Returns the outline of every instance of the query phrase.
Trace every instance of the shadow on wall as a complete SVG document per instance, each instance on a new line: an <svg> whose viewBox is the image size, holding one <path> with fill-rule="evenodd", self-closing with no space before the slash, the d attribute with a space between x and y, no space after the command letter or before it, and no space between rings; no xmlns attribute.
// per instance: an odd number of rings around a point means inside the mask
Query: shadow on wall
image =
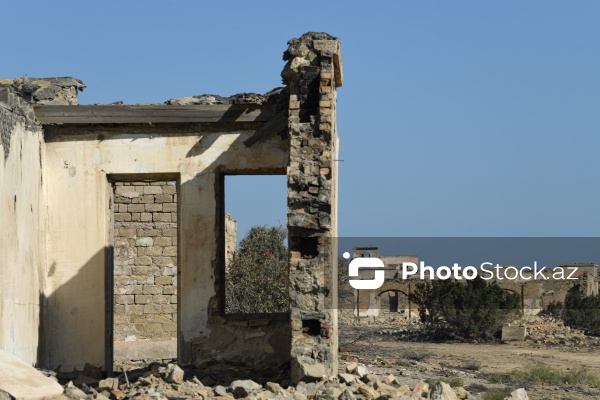
<svg viewBox="0 0 600 400"><path fill-rule="evenodd" d="M62 372L69 372L76 368L81 370L86 362L96 366L103 366L105 361L106 330L105 311L109 306L106 301L105 288L106 254L111 253L111 248L107 247L98 251L78 269L76 274L53 290L52 286L63 280L59 278L56 262L51 263L48 270L47 285L52 293L41 302L41 319L40 327L41 331L39 347L43 353L43 358L39 364L52 369L60 368Z"/></svg>

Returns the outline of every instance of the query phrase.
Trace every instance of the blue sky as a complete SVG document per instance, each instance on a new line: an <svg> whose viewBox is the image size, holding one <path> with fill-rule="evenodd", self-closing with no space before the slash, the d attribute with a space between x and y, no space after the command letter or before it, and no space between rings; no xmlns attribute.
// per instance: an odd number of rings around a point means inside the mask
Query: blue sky
<svg viewBox="0 0 600 400"><path fill-rule="evenodd" d="M345 75L344 86L338 90L338 122L341 146L339 209L340 236L600 236L600 204L597 155L600 148L600 24L600 2L582 0L574 2L541 0L489 2L474 1L302 2L231 2L153 1L54 2L14 1L3 5L3 47L0 77L74 76L84 81L88 87L79 97L82 104L122 100L128 103L162 102L170 98L206 93L229 95L243 91L265 92L280 85L281 56L289 39L308 31L324 31L341 38ZM253 182L231 184L227 206L241 222L242 233L252 223L277 224L285 219L285 191L276 187L257 191ZM247 200L250 192L265 194L256 201L266 207L258 211Z"/></svg>

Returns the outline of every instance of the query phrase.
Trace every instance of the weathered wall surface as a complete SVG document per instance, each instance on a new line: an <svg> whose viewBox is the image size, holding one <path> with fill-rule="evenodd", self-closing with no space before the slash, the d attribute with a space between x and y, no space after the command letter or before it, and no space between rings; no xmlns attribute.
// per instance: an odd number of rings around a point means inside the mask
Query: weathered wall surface
<svg viewBox="0 0 600 400"><path fill-rule="evenodd" d="M0 222L2 229L0 240L0 348L16 356L28 364L35 364L41 362L37 355L42 349L39 343L43 340L39 333L42 329L44 300L43 293L43 277L45 273L45 242L46 238L44 194L45 183L42 177L44 146L42 131L31 118L32 110L28 105L24 104L9 90L0 88L0 133L2 145L0 149Z"/></svg>
<svg viewBox="0 0 600 400"><path fill-rule="evenodd" d="M256 131L257 123L231 125L223 124L154 125L102 126L46 126L47 185L54 189L48 192L49 236L48 259L52 272L48 278L48 332L62 332L48 336L47 344L48 366L67 369L82 366L86 362L101 366L104 362L105 334L106 248L111 245L109 219L110 179L126 175L131 179L150 179L153 173L178 175L180 184L178 196L180 222L178 229L179 258L178 285L179 350L178 361L185 364L229 358L250 363L286 361L289 357L289 347L279 346L289 328L289 323L271 321L262 326L254 326L250 320L240 327L238 321L228 321L220 315L219 283L224 251L220 244L224 222L222 195L224 174L242 171L249 173L284 173L289 154L287 143L278 136L248 148L243 143Z"/></svg>
<svg viewBox="0 0 600 400"><path fill-rule="evenodd" d="M237 220L230 215L226 213L225 216L225 262L227 267L232 259L234 254L237 249Z"/></svg>

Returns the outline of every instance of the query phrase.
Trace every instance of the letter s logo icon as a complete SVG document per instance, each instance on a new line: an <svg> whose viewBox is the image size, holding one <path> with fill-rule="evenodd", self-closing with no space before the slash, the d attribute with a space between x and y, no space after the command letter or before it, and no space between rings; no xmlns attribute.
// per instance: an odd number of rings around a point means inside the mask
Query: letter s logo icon
<svg viewBox="0 0 600 400"><path fill-rule="evenodd" d="M360 257L352 260L349 265L349 277L359 277L359 268L373 268L375 275L374 279L352 280L348 280L351 286L356 289L375 289L379 288L383 285L385 277L384 264L382 260L378 258L364 258Z"/></svg>

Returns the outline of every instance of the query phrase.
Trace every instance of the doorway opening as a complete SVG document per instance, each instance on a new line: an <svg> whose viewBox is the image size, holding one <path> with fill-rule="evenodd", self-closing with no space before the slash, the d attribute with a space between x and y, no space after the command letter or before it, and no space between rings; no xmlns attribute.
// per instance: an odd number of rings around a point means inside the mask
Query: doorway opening
<svg viewBox="0 0 600 400"><path fill-rule="evenodd" d="M133 177L140 180L112 180L112 224L113 252L110 284L108 301L112 303L110 333L112 352L112 370L131 369L145 366L152 362L170 362L177 359L178 311L178 182L173 180L141 179Z"/></svg>

